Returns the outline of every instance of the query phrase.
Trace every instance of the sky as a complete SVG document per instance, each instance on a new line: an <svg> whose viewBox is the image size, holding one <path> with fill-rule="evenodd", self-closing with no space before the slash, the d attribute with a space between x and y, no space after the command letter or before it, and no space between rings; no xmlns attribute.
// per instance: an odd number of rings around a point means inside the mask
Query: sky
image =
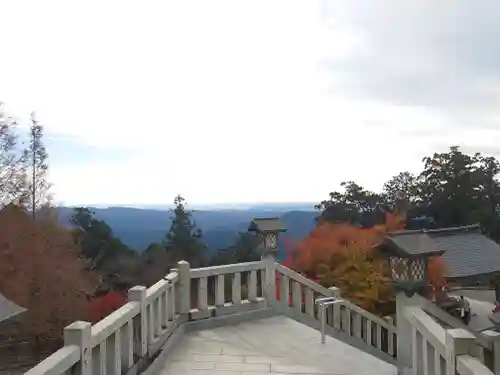
<svg viewBox="0 0 500 375"><path fill-rule="evenodd" d="M65 204L169 204L179 192L192 204L247 202L320 202L343 181L353 180L371 190L379 190L386 180L401 171L419 172L423 157L459 144L465 151L500 156L499 102L500 98L500 3L496 0L376 0L198 0L168 1L90 0L79 2L47 0L0 0L0 100L6 103L6 109L23 123L33 110L46 130L46 141L50 157L50 176L56 201Z"/></svg>

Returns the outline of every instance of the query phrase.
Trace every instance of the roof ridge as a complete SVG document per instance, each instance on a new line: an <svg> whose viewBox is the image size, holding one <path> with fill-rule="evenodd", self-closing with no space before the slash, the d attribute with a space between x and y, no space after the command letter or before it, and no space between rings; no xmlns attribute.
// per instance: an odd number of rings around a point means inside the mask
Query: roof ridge
<svg viewBox="0 0 500 375"><path fill-rule="evenodd" d="M428 232L424 229L415 229L413 230L403 230L393 231L388 233L388 236L392 237L395 236L405 235L418 234L424 234Z"/></svg>
<svg viewBox="0 0 500 375"><path fill-rule="evenodd" d="M432 234L445 234L462 233L470 231L468 230L480 229L480 225L478 224L471 224L473 225L459 226L455 227L439 228L427 230L427 233Z"/></svg>
<svg viewBox="0 0 500 375"><path fill-rule="evenodd" d="M253 217L252 221L253 220L261 221L266 220L278 220L281 218L278 216L273 216L271 217Z"/></svg>
<svg viewBox="0 0 500 375"><path fill-rule="evenodd" d="M423 229L405 230L393 231L388 233L388 236L392 237L395 236L407 235L418 234L439 234L444 233L442 234L457 232L464 233L462 232L467 232L474 229L480 229L480 225L477 223L475 224L462 226L431 229Z"/></svg>

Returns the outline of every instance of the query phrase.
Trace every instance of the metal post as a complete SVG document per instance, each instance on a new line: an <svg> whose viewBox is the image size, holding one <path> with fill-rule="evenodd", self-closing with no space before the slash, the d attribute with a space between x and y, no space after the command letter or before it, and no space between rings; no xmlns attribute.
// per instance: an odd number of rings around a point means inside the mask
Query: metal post
<svg viewBox="0 0 500 375"><path fill-rule="evenodd" d="M320 307L321 318L321 322L320 320L321 325L320 329L321 337L321 341L323 345L325 343L326 327L326 307L324 304L320 304L319 309Z"/></svg>
<svg viewBox="0 0 500 375"><path fill-rule="evenodd" d="M319 307L320 321L320 325L321 343L325 345L326 337L326 310L328 306L334 305L334 304L343 302L343 300L335 297L322 297L324 298L320 298L316 299L316 305L317 303Z"/></svg>

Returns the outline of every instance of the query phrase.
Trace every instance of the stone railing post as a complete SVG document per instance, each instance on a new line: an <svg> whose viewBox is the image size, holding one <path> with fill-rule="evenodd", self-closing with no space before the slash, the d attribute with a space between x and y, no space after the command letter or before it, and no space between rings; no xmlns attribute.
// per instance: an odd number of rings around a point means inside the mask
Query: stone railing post
<svg viewBox="0 0 500 375"><path fill-rule="evenodd" d="M341 308L340 304L334 304L332 305L333 311L333 321L331 321L332 314L327 314L327 317L326 317L328 324L332 325L337 329L341 330L340 329L342 323ZM332 286L328 288L328 289L330 293L329 297L333 297L339 299L341 298L341 289L337 287L333 286Z"/></svg>
<svg viewBox="0 0 500 375"><path fill-rule="evenodd" d="M472 352L474 344L475 337L472 333L467 331L463 329L447 329L446 332L446 357L445 355L446 363L446 375L456 375L456 360L457 356L468 354Z"/></svg>
<svg viewBox="0 0 500 375"><path fill-rule="evenodd" d="M341 292L340 288L333 286L331 287L330 287L327 289L331 291L331 297L340 298L341 296Z"/></svg>
<svg viewBox="0 0 500 375"><path fill-rule="evenodd" d="M263 261L264 265L264 269L263 294L267 304L273 304L276 300L276 277L275 264L276 260L274 251L264 250L261 256L261 260Z"/></svg>
<svg viewBox="0 0 500 375"><path fill-rule="evenodd" d="M147 337L147 317L146 294L146 287L142 286L135 286L128 291L128 301L135 302L139 303L140 310L139 314L138 319L133 322L134 349L134 353L142 359L147 357L147 352L148 348Z"/></svg>
<svg viewBox="0 0 500 375"><path fill-rule="evenodd" d="M407 297L403 292L396 293L396 316L397 348L397 361L398 373L399 375L412 373L413 362L412 343L412 331L413 333L412 323L405 317L405 309L406 307L419 305L415 299L411 297Z"/></svg>
<svg viewBox="0 0 500 375"><path fill-rule="evenodd" d="M80 348L80 361L75 366L75 375L91 375L92 370L91 339L91 323L81 321L77 321L64 328L64 346L75 345Z"/></svg>
<svg viewBox="0 0 500 375"><path fill-rule="evenodd" d="M264 265L264 280L262 280L262 288L264 297L268 306L275 305L277 299L276 292L276 255L278 251L278 237L280 233L286 232L286 228L278 217L267 218L254 218L250 224L248 231L251 232L255 232L258 236L258 241L257 249L261 251L261 259Z"/></svg>
<svg viewBox="0 0 500 375"><path fill-rule="evenodd" d="M492 344L492 351L491 356L487 356L483 354L481 357L483 363L489 367L490 363L487 363L487 357L491 358L493 363L492 364L493 371L496 375L500 375L500 332L489 330L481 332L483 335L487 337ZM487 349L481 348L483 352Z"/></svg>
<svg viewBox="0 0 500 375"><path fill-rule="evenodd" d="M392 327L394 326L394 321L393 317L389 316L384 316L383 318L388 324L389 328L387 332L387 351L390 356L394 356L394 335L395 331ZM396 336L397 338L397 333Z"/></svg>
<svg viewBox="0 0 500 375"><path fill-rule="evenodd" d="M176 288L175 293L175 307L176 313L181 315L188 316L190 311L191 305L191 285L190 264L185 261L178 261L176 270L179 275L179 279L177 283L174 287Z"/></svg>

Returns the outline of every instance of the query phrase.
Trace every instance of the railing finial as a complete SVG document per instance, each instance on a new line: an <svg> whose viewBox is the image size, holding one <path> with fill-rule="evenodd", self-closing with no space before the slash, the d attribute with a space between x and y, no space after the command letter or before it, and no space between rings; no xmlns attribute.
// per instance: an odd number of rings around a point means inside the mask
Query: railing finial
<svg viewBox="0 0 500 375"><path fill-rule="evenodd" d="M77 345L80 349L80 360L77 365L76 369L77 375L91 375L92 368L91 341L91 323L82 321L77 321L64 328L64 346Z"/></svg>

